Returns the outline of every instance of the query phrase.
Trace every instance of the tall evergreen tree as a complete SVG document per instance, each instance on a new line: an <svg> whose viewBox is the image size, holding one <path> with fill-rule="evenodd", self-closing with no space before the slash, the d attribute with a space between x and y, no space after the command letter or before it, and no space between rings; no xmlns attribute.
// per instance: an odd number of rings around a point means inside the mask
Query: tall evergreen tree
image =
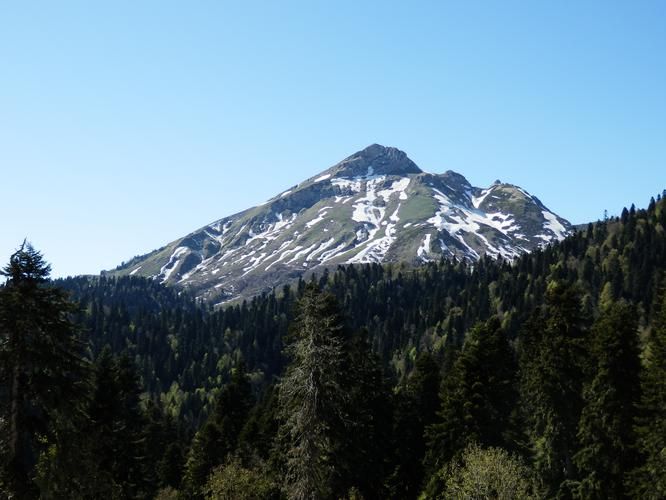
<svg viewBox="0 0 666 500"><path fill-rule="evenodd" d="M580 296L576 289L557 282L551 282L546 293L546 303L537 316L532 319L521 337L521 406L524 412L533 460L536 472L544 480L550 497L567 497L571 495L571 482L576 480L576 470L573 458L578 446L577 429L582 407L582 388L584 357L583 340L585 330L580 311Z"/></svg>
<svg viewBox="0 0 666 500"><path fill-rule="evenodd" d="M282 422L280 438L286 458L284 484L285 492L289 498L298 500L330 498L332 494L334 474L336 469L335 452L343 440L346 400L342 370L344 363L344 353L342 333L343 325L333 297L319 291L316 285L310 283L305 288L302 299L298 302L298 313L292 334L292 339L286 350L290 362L279 385L279 409Z"/></svg>
<svg viewBox="0 0 666 500"><path fill-rule="evenodd" d="M393 470L387 481L390 497L408 499L417 497L421 490L424 477L423 460L426 451L425 432L426 428L435 422L440 400L439 395L441 379L439 367L431 353L422 353L417 359L414 371L394 397L394 413L392 451L394 458Z"/></svg>
<svg viewBox="0 0 666 500"><path fill-rule="evenodd" d="M30 244L25 242L11 257L9 263L0 273L8 279L0 291L0 454L3 481L14 496L21 498L35 495L35 488L31 481L37 459L41 449L40 443L51 441L65 435L54 433L53 424L59 417L61 421L75 421L80 413L83 399L85 374L87 364L83 357L84 346L70 317L75 308L63 290L50 286L48 282L50 267Z"/></svg>
<svg viewBox="0 0 666 500"><path fill-rule="evenodd" d="M356 488L366 500L387 498L383 487L385 468L388 461L391 427L391 404L390 393L384 379L379 358L372 352L366 337L367 332L363 331L353 336L345 343L346 349L345 363L342 368L343 386L347 396L343 439L336 453L341 459L336 474L337 490L345 491Z"/></svg>
<svg viewBox="0 0 666 500"><path fill-rule="evenodd" d="M94 362L93 392L88 411L90 418L88 433L92 459L94 463L93 475L90 479L96 488L97 496L111 498L148 498L155 488L154 465L146 462L146 447L145 420L140 404L142 389L133 362L126 356L114 357L107 346L100 354Z"/></svg>
<svg viewBox="0 0 666 500"><path fill-rule="evenodd" d="M501 446L507 448L513 445L506 440L510 434L511 412L517 398L515 383L516 372L514 353L497 318L492 318L485 323L477 325L469 334L462 351L443 383L440 397L441 405L436 422L427 428L428 450L426 461L429 473L436 477L436 472L444 467L469 444L475 442L483 446ZM428 493L432 495L440 486L432 483L428 488Z"/></svg>
<svg viewBox="0 0 666 500"><path fill-rule="evenodd" d="M634 308L622 301L609 306L595 323L591 331L591 354L595 364L593 379L584 389L584 403L578 433L581 448L574 457L581 479L575 494L578 498L619 499L627 496L623 483L627 472L635 466L634 439L633 426L639 394L639 375L640 367L636 312Z"/></svg>
<svg viewBox="0 0 666 500"><path fill-rule="evenodd" d="M201 429L195 436L186 462L184 478L184 489L191 498L203 498L204 486L213 468L226 462L229 455L236 451L240 435L254 402L249 382L243 364L233 371L231 381L223 387L219 394L213 411Z"/></svg>
<svg viewBox="0 0 666 500"><path fill-rule="evenodd" d="M666 498L666 289L663 289L658 313L653 323L646 347L646 363L642 372L641 381L642 397L640 403L640 416L637 420L636 430L637 438L637 447L641 460L641 465L632 472L628 483L635 498L656 499Z"/></svg>

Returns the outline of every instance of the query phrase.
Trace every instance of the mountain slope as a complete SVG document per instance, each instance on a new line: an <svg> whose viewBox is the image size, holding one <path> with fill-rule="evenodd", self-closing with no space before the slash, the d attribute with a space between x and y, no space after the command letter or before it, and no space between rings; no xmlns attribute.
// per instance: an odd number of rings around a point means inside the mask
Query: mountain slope
<svg viewBox="0 0 666 500"><path fill-rule="evenodd" d="M200 297L217 302L254 294L286 282L312 269L347 263L382 262L407 262L416 263L450 257L474 261L484 254L511 260L523 253L562 239L571 231L571 225L547 209L538 199L517 186L497 182L485 189L473 187L462 175L449 171L443 174L425 173L399 149L372 145L313 177L258 206L214 222L154 252L134 259L111 274L154 277L162 282L189 287Z"/></svg>

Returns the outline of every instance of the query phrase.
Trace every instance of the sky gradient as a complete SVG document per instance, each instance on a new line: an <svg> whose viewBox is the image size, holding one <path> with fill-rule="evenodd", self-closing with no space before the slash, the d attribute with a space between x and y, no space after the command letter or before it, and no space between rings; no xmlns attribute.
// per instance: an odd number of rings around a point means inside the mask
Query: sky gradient
<svg viewBox="0 0 666 500"><path fill-rule="evenodd" d="M478 1L465 2L315 1L291 2L155 1L129 2L0 2L0 261L4 264L25 236L51 261L55 276L95 273L165 244L212 221L257 204L374 142L401 148L426 172L458 171L475 186L486 187L496 179L517 184L539 197L549 208L576 224L596 219L634 203L641 208L666 187L666 2L546 2Z"/></svg>

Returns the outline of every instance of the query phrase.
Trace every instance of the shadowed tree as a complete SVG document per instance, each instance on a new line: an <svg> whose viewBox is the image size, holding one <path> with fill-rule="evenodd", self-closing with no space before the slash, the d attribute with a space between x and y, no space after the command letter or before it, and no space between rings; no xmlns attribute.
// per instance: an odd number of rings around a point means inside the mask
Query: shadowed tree
<svg viewBox="0 0 666 500"><path fill-rule="evenodd" d="M655 319L646 347L646 365L641 375L642 396L639 407L640 416L637 420L636 430L637 438L637 449L640 455L642 464L631 473L629 483L632 493L636 498L657 499L666 497L666 289L663 290L658 313Z"/></svg>
<svg viewBox="0 0 666 500"><path fill-rule="evenodd" d="M70 317L75 308L64 291L49 285L50 266L45 262L41 254L26 242L11 256L9 263L0 273L8 279L0 291L0 454L2 461L2 477L12 495L20 498L36 495L31 479L43 443L56 441L61 434L53 432L53 423L58 419L63 422L74 421L81 409L84 390L83 382L87 364L83 357L84 346Z"/></svg>
<svg viewBox="0 0 666 500"><path fill-rule="evenodd" d="M591 353L596 365L593 378L583 391L584 405L578 431L581 448L574 457L581 479L575 495L580 498L617 499L626 497L626 492L623 483L626 473L636 465L635 461L633 424L640 392L639 375L640 367L636 311L624 301L610 305L592 327Z"/></svg>
<svg viewBox="0 0 666 500"><path fill-rule="evenodd" d="M441 488L435 473L445 467L471 443L476 442L483 446L511 446L510 440L511 412L517 398L515 383L516 373L514 354L498 319L494 317L484 323L480 323L470 332L462 350L451 371L443 382L440 396L441 404L435 423L427 427L428 449L425 462L434 480L429 483L426 492L432 496Z"/></svg>
<svg viewBox="0 0 666 500"><path fill-rule="evenodd" d="M578 447L577 428L582 408L582 388L584 357L583 340L585 330L580 311L580 295L576 289L557 282L551 282L546 293L545 305L529 323L521 338L521 406L524 412L535 470L548 489L548 496L570 497L571 482L576 480L577 474L573 457Z"/></svg>
<svg viewBox="0 0 666 500"><path fill-rule="evenodd" d="M214 410L201 429L195 436L186 462L184 478L184 489L190 498L202 498L205 484L214 467L222 465L226 461L228 456L236 450L241 432L254 403L249 382L243 364L234 370L231 380L219 393Z"/></svg>

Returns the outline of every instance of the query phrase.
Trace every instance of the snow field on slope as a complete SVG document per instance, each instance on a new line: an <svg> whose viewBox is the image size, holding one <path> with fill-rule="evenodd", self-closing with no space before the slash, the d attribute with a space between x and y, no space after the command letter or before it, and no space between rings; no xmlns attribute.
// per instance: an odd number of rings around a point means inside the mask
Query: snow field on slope
<svg viewBox="0 0 666 500"><path fill-rule="evenodd" d="M439 230L447 232L456 238L463 246L467 248L470 255L475 258L479 258L478 252L470 246L464 237L464 233L474 233L479 240L484 244L488 252L495 257L501 256L511 260L522 253L513 248L497 247L490 243L486 237L480 233L481 226L483 225L496 230L506 236L510 237L510 232L521 228L513 220L511 216L500 212L494 213L487 213L475 208L469 208L451 201L449 197L434 187L431 187L439 204L439 209L434 216L426 220ZM489 194L485 193L483 198Z"/></svg>
<svg viewBox="0 0 666 500"><path fill-rule="evenodd" d="M566 229L560 222L554 214L546 210L543 210L542 213L545 219L544 228L548 229L554 233L556 237L559 241L563 240L567 235L568 233Z"/></svg>

